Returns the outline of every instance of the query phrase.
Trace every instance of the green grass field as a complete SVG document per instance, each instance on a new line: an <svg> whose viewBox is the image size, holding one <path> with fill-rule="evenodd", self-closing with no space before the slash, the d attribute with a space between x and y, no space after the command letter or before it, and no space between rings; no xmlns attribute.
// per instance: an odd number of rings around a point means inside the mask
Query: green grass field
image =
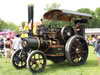
<svg viewBox="0 0 100 75"><path fill-rule="evenodd" d="M74 66L68 65L70 64L66 62L58 64L55 64L48 60L47 63L47 65L45 69L42 73L34 74L33 74L30 72L29 72L27 68L16 70L12 65L10 59L9 59L8 63L4 63L4 57L0 58L0 75L100 75L100 66L98 66L97 59L97 58L96 54L94 54L92 53L94 48L93 47L89 47L89 54L88 59L84 65L78 66Z"/></svg>

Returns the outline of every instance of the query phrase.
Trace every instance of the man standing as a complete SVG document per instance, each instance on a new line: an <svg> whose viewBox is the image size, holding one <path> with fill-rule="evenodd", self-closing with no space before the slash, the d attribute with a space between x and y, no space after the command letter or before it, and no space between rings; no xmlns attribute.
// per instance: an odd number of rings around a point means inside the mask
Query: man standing
<svg viewBox="0 0 100 75"><path fill-rule="evenodd" d="M22 41L20 37L20 34L16 34L16 38L14 38L13 43L13 47L14 51L21 49L21 45Z"/></svg>
<svg viewBox="0 0 100 75"><path fill-rule="evenodd" d="M85 31L85 27L81 24L77 23L76 25L77 29L76 27L77 34L83 36L84 38Z"/></svg>

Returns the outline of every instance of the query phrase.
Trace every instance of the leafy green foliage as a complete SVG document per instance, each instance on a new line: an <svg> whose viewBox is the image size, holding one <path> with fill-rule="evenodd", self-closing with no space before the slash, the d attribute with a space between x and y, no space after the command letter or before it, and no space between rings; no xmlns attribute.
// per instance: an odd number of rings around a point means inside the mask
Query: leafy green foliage
<svg viewBox="0 0 100 75"><path fill-rule="evenodd" d="M98 17L100 18L100 7L98 9L97 7L95 11L97 16Z"/></svg>
<svg viewBox="0 0 100 75"><path fill-rule="evenodd" d="M88 14L95 15L95 12L91 10L88 8L81 8L77 10L79 12Z"/></svg>
<svg viewBox="0 0 100 75"><path fill-rule="evenodd" d="M0 32L3 30L10 30L15 32L16 33L20 32L19 31L19 26L14 24L15 23L10 22L6 22L1 19L0 20Z"/></svg>
<svg viewBox="0 0 100 75"><path fill-rule="evenodd" d="M65 26L70 26L71 25L72 27L73 23L63 21L51 20L44 20L44 25L49 26L51 28L61 28Z"/></svg>
<svg viewBox="0 0 100 75"><path fill-rule="evenodd" d="M100 8L98 8L94 11L93 11L88 8L80 8L82 9L78 9L77 11L83 13L84 13L90 14L94 17L90 20L89 21L86 25L85 24L86 28L96 28L100 27Z"/></svg>
<svg viewBox="0 0 100 75"><path fill-rule="evenodd" d="M58 9L60 6L60 4L59 4L55 2L49 5L48 3L44 9L45 11L49 11L53 9Z"/></svg>
<svg viewBox="0 0 100 75"><path fill-rule="evenodd" d="M22 27L24 28L26 21L22 21L24 22L21 22Z"/></svg>

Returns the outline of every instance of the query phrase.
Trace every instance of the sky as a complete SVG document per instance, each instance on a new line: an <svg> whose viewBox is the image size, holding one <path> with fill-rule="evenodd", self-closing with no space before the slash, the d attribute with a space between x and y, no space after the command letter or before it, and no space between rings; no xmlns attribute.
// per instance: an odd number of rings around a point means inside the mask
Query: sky
<svg viewBox="0 0 100 75"><path fill-rule="evenodd" d="M27 5L30 4L34 4L34 22L38 22L37 21L39 22L43 14L45 13L44 9L48 3L49 5L55 2L59 4L60 4L60 9L63 9L76 11L77 9L84 8L88 8L92 10L94 10L98 7L100 7L100 0L0 0L0 18L5 21L8 22L12 22L18 25L20 25L22 21L26 21L27 23L28 19L28 10Z"/></svg>

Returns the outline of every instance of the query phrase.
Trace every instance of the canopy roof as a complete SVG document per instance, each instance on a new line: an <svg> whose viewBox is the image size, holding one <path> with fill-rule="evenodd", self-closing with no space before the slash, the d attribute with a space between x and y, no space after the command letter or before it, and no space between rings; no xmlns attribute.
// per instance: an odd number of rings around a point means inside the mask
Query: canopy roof
<svg viewBox="0 0 100 75"><path fill-rule="evenodd" d="M87 19L87 20L92 18L92 15L83 13L76 12L76 11L65 10L53 9L55 10L51 10L45 13L43 16L44 19L52 20L53 19L61 21L71 21L73 19L71 18L76 18Z"/></svg>

